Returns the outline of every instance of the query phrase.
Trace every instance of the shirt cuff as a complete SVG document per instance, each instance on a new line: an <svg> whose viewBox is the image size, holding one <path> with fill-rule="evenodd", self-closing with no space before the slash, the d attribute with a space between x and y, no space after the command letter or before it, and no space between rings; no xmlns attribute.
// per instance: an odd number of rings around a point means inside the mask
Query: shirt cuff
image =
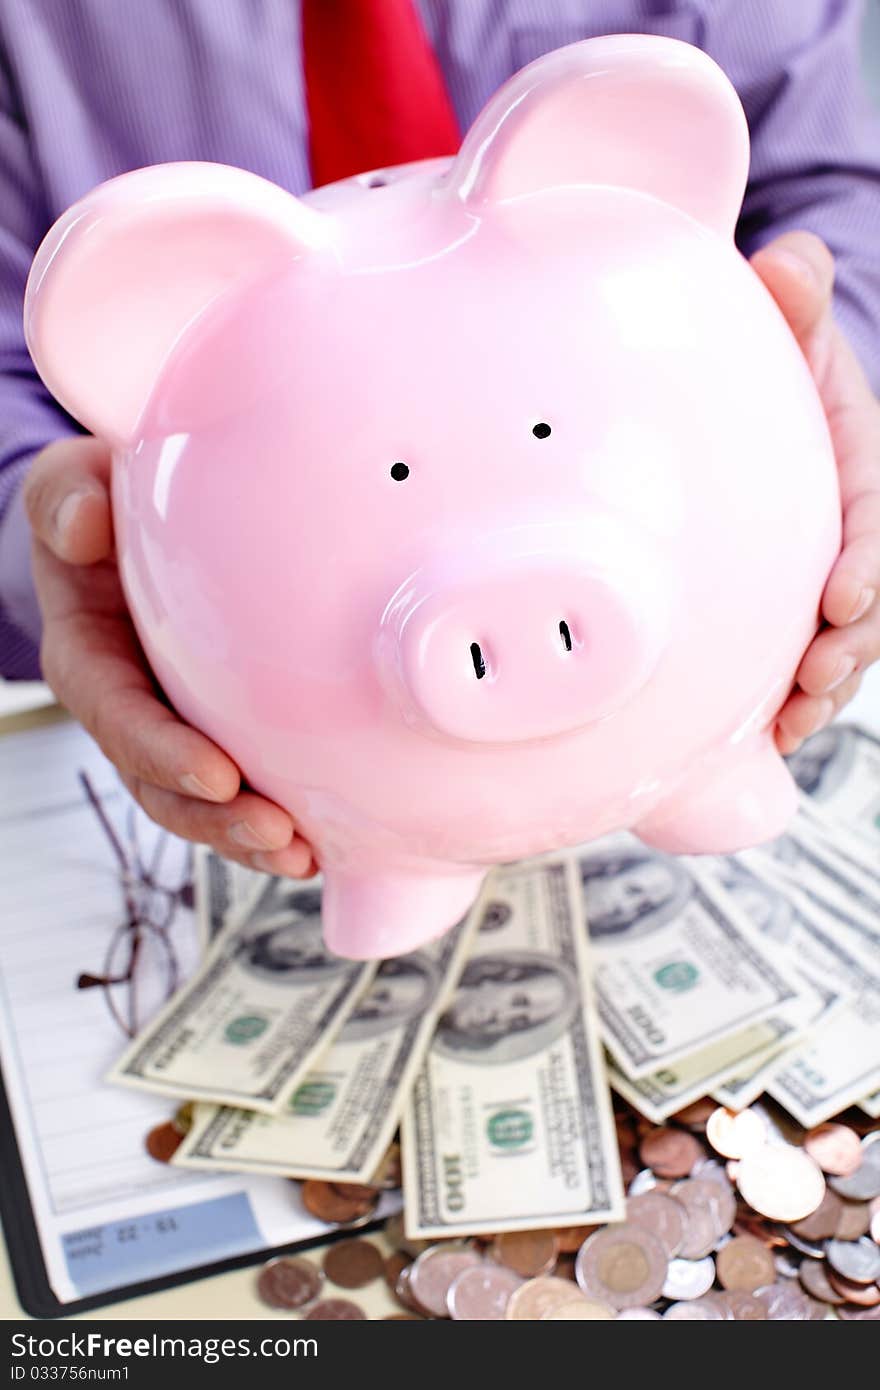
<svg viewBox="0 0 880 1390"><path fill-rule="evenodd" d="M26 456L7 466L0 474L0 674L8 679L32 680L41 678L39 651L42 628L40 610L33 583L31 564L31 533L23 502L23 481L31 462L31 456Z"/></svg>

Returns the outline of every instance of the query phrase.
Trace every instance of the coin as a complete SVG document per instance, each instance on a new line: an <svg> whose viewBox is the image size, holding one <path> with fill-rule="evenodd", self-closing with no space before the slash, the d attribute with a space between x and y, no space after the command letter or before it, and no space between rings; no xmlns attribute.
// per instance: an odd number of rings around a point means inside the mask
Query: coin
<svg viewBox="0 0 880 1390"><path fill-rule="evenodd" d="M320 1270L310 1261L303 1258L282 1256L271 1260L261 1269L257 1282L257 1292L262 1301L269 1306L289 1310L302 1308L316 1298L322 1286L323 1278Z"/></svg>
<svg viewBox="0 0 880 1390"><path fill-rule="evenodd" d="M402 1180L401 1159L401 1152L399 1142L393 1141L380 1162L373 1176L372 1186L382 1189L395 1189L400 1188Z"/></svg>
<svg viewBox="0 0 880 1390"><path fill-rule="evenodd" d="M804 1138L804 1148L825 1173L845 1177L851 1176L861 1164L862 1152L859 1138L853 1129L838 1123L825 1123L809 1131Z"/></svg>
<svg viewBox="0 0 880 1390"><path fill-rule="evenodd" d="M670 1118L671 1120L689 1127L699 1132L704 1132L709 1118L714 1112L716 1108L715 1102L708 1097L704 1097L674 1113Z"/></svg>
<svg viewBox="0 0 880 1390"><path fill-rule="evenodd" d="M850 1280L839 1274L833 1268L829 1267L828 1272L829 1281L834 1289L841 1294L846 1302L865 1307L873 1307L880 1303L880 1285L874 1284L863 1284Z"/></svg>
<svg viewBox="0 0 880 1390"><path fill-rule="evenodd" d="M729 1313L734 1320L768 1320L768 1311L766 1306L756 1295L743 1290L731 1290L717 1295L719 1305Z"/></svg>
<svg viewBox="0 0 880 1390"><path fill-rule="evenodd" d="M400 1271L394 1289L395 1296L403 1306L411 1311L429 1317L428 1311L419 1304L412 1291L411 1284L412 1264L408 1263Z"/></svg>
<svg viewBox="0 0 880 1390"><path fill-rule="evenodd" d="M797 1234L794 1227L781 1227L781 1231L792 1248L796 1251L812 1260L823 1260L825 1253L825 1241L816 1242L808 1240Z"/></svg>
<svg viewBox="0 0 880 1390"><path fill-rule="evenodd" d="M412 1295L420 1307L436 1318L449 1317L447 1297L450 1287L459 1273L465 1268L482 1263L481 1257L474 1249L448 1244L431 1246L420 1254L411 1266L409 1285Z"/></svg>
<svg viewBox="0 0 880 1390"><path fill-rule="evenodd" d="M556 1232L559 1254L575 1254L588 1236L592 1234L598 1227L594 1225L588 1225L558 1229Z"/></svg>
<svg viewBox="0 0 880 1390"><path fill-rule="evenodd" d="M862 1201L870 1200L880 1194L880 1130L865 1136L861 1142L861 1161L859 1166L851 1175L844 1177L831 1177L829 1181L834 1190L841 1196Z"/></svg>
<svg viewBox="0 0 880 1390"><path fill-rule="evenodd" d="M704 1151L697 1139L689 1132L669 1127L653 1129L644 1137L639 1148L640 1159L658 1176L664 1178L685 1178Z"/></svg>
<svg viewBox="0 0 880 1390"><path fill-rule="evenodd" d="M880 1244L880 1206L877 1209L872 1211L869 1230L872 1238L876 1243Z"/></svg>
<svg viewBox="0 0 880 1390"><path fill-rule="evenodd" d="M195 1109L195 1103L192 1101L187 1101L178 1107L172 1119L172 1124L181 1136L185 1136L192 1127Z"/></svg>
<svg viewBox="0 0 880 1390"><path fill-rule="evenodd" d="M663 1180L658 1180L653 1172L648 1167L636 1173L627 1186L627 1196L640 1196L643 1192L656 1189L661 1190L669 1188L670 1183Z"/></svg>
<svg viewBox="0 0 880 1390"><path fill-rule="evenodd" d="M377 1246L364 1239L356 1238L337 1242L327 1250L323 1262L324 1273L332 1282L341 1287L351 1289L362 1288L380 1276L383 1270L383 1258Z"/></svg>
<svg viewBox="0 0 880 1390"><path fill-rule="evenodd" d="M767 1142L767 1129L759 1113L748 1109L738 1112L720 1106L710 1116L706 1126L706 1137L714 1149L728 1159L739 1160L750 1150Z"/></svg>
<svg viewBox="0 0 880 1390"><path fill-rule="evenodd" d="M384 1278L391 1291L395 1291L400 1274L411 1262L410 1258L402 1251L394 1251L384 1260Z"/></svg>
<svg viewBox="0 0 880 1390"><path fill-rule="evenodd" d="M367 1320L367 1315L363 1309L352 1301L336 1298L331 1298L319 1302L315 1304L303 1314L304 1320Z"/></svg>
<svg viewBox="0 0 880 1390"><path fill-rule="evenodd" d="M168 1121L156 1126L147 1133L145 1140L145 1146L151 1158L159 1162L168 1164L184 1138L181 1132L175 1125L173 1121Z"/></svg>
<svg viewBox="0 0 880 1390"><path fill-rule="evenodd" d="M554 1231L506 1231L496 1236L492 1244L491 1252L494 1259L511 1269L524 1278L529 1278L551 1273L556 1263L558 1248L558 1240Z"/></svg>
<svg viewBox="0 0 880 1390"><path fill-rule="evenodd" d="M372 1185L353 1183L331 1182L330 1187L339 1196L347 1200L369 1205L375 1201L378 1195L378 1188Z"/></svg>
<svg viewBox="0 0 880 1390"><path fill-rule="evenodd" d="M688 1259L700 1259L709 1254L724 1235L731 1230L736 1216L736 1199L726 1178L723 1184L708 1178L691 1178L675 1184L669 1193L687 1210L687 1222L679 1256Z"/></svg>
<svg viewBox="0 0 880 1390"><path fill-rule="evenodd" d="M410 1238L406 1236L402 1211L389 1216L384 1227L386 1237L392 1247L405 1252L413 1258L429 1247L430 1242L416 1238Z"/></svg>
<svg viewBox="0 0 880 1390"><path fill-rule="evenodd" d="M668 1306L663 1315L663 1320L725 1320L725 1315L719 1308L716 1302L708 1296L693 1300L673 1303Z"/></svg>
<svg viewBox="0 0 880 1390"><path fill-rule="evenodd" d="M798 1285L787 1281L783 1283L773 1283L756 1291L755 1296L765 1305L769 1320L812 1320L812 1310L808 1298Z"/></svg>
<svg viewBox="0 0 880 1390"><path fill-rule="evenodd" d="M608 1305L598 1301L581 1297L551 1308L542 1315L542 1320L615 1320L617 1316L614 1309Z"/></svg>
<svg viewBox="0 0 880 1390"><path fill-rule="evenodd" d="M832 1234L838 1239L845 1240L854 1240L867 1233L870 1225L871 1211L869 1203L864 1201L857 1201L843 1200L840 1204L838 1219L835 1230Z"/></svg>
<svg viewBox="0 0 880 1390"><path fill-rule="evenodd" d="M571 1302L573 1295L572 1285L569 1281L551 1276L542 1276L527 1281L514 1291L508 1303L505 1315L506 1320L540 1320L549 1309Z"/></svg>
<svg viewBox="0 0 880 1390"><path fill-rule="evenodd" d="M648 1191L634 1197L628 1197L626 1205L626 1221L643 1227L657 1237L670 1259L679 1253L687 1224L687 1214L683 1206L669 1195L655 1191Z"/></svg>
<svg viewBox="0 0 880 1390"><path fill-rule="evenodd" d="M619 1311L615 1316L615 1320L660 1320L662 1315L650 1308L637 1306Z"/></svg>
<svg viewBox="0 0 880 1390"><path fill-rule="evenodd" d="M663 1297L678 1301L684 1301L701 1297L711 1288L715 1277L715 1265L711 1255L699 1260L674 1259L670 1260L662 1290Z"/></svg>
<svg viewBox="0 0 880 1390"><path fill-rule="evenodd" d="M825 1180L819 1168L807 1154L796 1148L768 1143L761 1148L749 1151L740 1162L737 1185L743 1198L756 1212L780 1221L794 1221L802 1219L819 1206L825 1192Z"/></svg>
<svg viewBox="0 0 880 1390"><path fill-rule="evenodd" d="M348 1196L338 1191L334 1185L322 1180L308 1179L302 1183L301 1190L302 1201L308 1212L327 1224L345 1224L366 1217L374 1208L377 1203L377 1196L374 1189L368 1189L372 1194L369 1198Z"/></svg>
<svg viewBox="0 0 880 1390"><path fill-rule="evenodd" d="M790 1228L795 1234L808 1240L823 1240L836 1235L843 1205L842 1199L828 1187L820 1204L815 1210L799 1221L790 1223Z"/></svg>
<svg viewBox="0 0 880 1390"><path fill-rule="evenodd" d="M449 1287L447 1295L447 1306L450 1316L456 1320L504 1320L507 1305L512 1294L523 1282L513 1269L487 1261L478 1264L463 1269L455 1278Z"/></svg>
<svg viewBox="0 0 880 1390"><path fill-rule="evenodd" d="M725 1289L742 1289L752 1292L774 1282L776 1272L772 1254L760 1241L751 1236L740 1236L733 1239L717 1253L717 1271L719 1281Z"/></svg>
<svg viewBox="0 0 880 1390"><path fill-rule="evenodd" d="M798 1277L805 1290L816 1299L828 1304L839 1304L845 1302L845 1296L839 1293L829 1281L828 1268L824 1261L814 1261L810 1260L803 1263L800 1268Z"/></svg>
<svg viewBox="0 0 880 1390"><path fill-rule="evenodd" d="M659 1240L649 1232L631 1223L621 1223L598 1231L586 1241L576 1257L576 1275L578 1284L586 1296L620 1309L631 1306L649 1305L659 1297L665 1281L668 1263L665 1251Z"/></svg>
<svg viewBox="0 0 880 1390"><path fill-rule="evenodd" d="M880 1321L880 1303L869 1307L858 1307L850 1305L844 1305L837 1308L837 1316L844 1320L873 1320Z"/></svg>
<svg viewBox="0 0 880 1390"><path fill-rule="evenodd" d="M868 1235L853 1241L829 1240L826 1246L826 1256L831 1269L848 1280L861 1284L871 1284L880 1280L880 1248Z"/></svg>

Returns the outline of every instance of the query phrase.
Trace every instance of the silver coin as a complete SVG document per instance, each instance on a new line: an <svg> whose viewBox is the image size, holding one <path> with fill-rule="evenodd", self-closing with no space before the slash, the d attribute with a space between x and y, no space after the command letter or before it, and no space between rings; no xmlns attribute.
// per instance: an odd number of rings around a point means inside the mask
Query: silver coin
<svg viewBox="0 0 880 1390"><path fill-rule="evenodd" d="M642 1307L632 1307L634 1308L624 1309L617 1313L615 1320L660 1320L660 1314L650 1308Z"/></svg>
<svg viewBox="0 0 880 1390"><path fill-rule="evenodd" d="M664 1320L726 1320L725 1315L709 1295L695 1300L671 1303L663 1315Z"/></svg>
<svg viewBox="0 0 880 1390"><path fill-rule="evenodd" d="M694 1300L699 1298L711 1288L715 1277L715 1265L711 1255L699 1260L674 1259L670 1260L662 1293L664 1297L679 1301Z"/></svg>
<svg viewBox="0 0 880 1390"><path fill-rule="evenodd" d="M812 1310L807 1296L798 1285L787 1280L756 1290L755 1295L767 1308L768 1320L812 1320Z"/></svg>
<svg viewBox="0 0 880 1390"><path fill-rule="evenodd" d="M853 1241L829 1240L826 1244L826 1256L829 1264L841 1276L855 1283L870 1284L880 1280L880 1247L867 1235Z"/></svg>
<svg viewBox="0 0 880 1390"><path fill-rule="evenodd" d="M828 1177L828 1184L841 1196L862 1201L870 1200L880 1194L880 1130L864 1137L861 1144L862 1156L860 1167L848 1177Z"/></svg>
<svg viewBox="0 0 880 1390"><path fill-rule="evenodd" d="M825 1255L825 1242L811 1241L799 1235L789 1227L784 1225L777 1228L790 1246L803 1255L813 1259L822 1260Z"/></svg>
<svg viewBox="0 0 880 1390"><path fill-rule="evenodd" d="M774 1259L774 1264L778 1275L784 1279L794 1279L798 1277L800 1268L800 1262L794 1258L791 1252L783 1250L775 1252Z"/></svg>
<svg viewBox="0 0 880 1390"><path fill-rule="evenodd" d="M657 1184L657 1179L651 1169L645 1168L636 1174L629 1186L627 1190L627 1196L634 1197L640 1195L655 1188Z"/></svg>

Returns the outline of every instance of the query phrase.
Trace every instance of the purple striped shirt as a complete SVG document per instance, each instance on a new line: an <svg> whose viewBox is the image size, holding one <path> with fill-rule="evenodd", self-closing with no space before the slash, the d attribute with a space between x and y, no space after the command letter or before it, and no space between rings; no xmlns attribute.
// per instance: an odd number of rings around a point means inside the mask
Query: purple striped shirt
<svg viewBox="0 0 880 1390"><path fill-rule="evenodd" d="M33 252L55 218L99 181L140 166L179 159L213 160L245 167L299 194L310 186L297 0L150 0L120 5L101 0L4 0L0 9L0 674L27 678L38 674L39 615L30 577L29 545L19 486L33 454L47 442L76 428L40 386L26 351L21 324L23 288ZM620 31L665 34L693 42L711 54L727 72L743 100L752 135L751 175L737 237L747 253L786 229L809 228L824 238L837 258L836 313L877 387L880 383L880 128L863 89L859 68L860 0L482 0L418 0L463 131L496 88L516 70L548 50L587 37Z"/></svg>

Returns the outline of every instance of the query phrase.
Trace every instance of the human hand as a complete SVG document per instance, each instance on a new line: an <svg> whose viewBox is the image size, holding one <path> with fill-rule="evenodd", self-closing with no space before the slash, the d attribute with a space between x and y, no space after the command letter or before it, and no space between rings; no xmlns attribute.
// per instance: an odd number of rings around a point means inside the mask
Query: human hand
<svg viewBox="0 0 880 1390"><path fill-rule="evenodd" d="M784 234L754 254L750 262L778 303L802 349L816 381L829 425L837 462L843 513L843 548L829 576L822 599L822 616L826 624L814 639L799 666L794 687L777 718L776 743L783 755L793 752L806 737L825 726L856 693L864 670L880 656L880 406L852 349L832 319L833 257L822 241L806 231Z"/></svg>
<svg viewBox="0 0 880 1390"><path fill-rule="evenodd" d="M183 722L159 696L127 610L114 554L109 484L111 460L109 449L97 439L79 437L56 441L37 454L26 478L24 498L33 533L33 573L43 618L41 660L44 675L58 698L91 734L118 771L131 794L153 820L180 837L210 844L219 854L261 871L299 878L316 872L310 845L297 834L291 817L278 805L242 788L238 767L212 741Z"/></svg>

